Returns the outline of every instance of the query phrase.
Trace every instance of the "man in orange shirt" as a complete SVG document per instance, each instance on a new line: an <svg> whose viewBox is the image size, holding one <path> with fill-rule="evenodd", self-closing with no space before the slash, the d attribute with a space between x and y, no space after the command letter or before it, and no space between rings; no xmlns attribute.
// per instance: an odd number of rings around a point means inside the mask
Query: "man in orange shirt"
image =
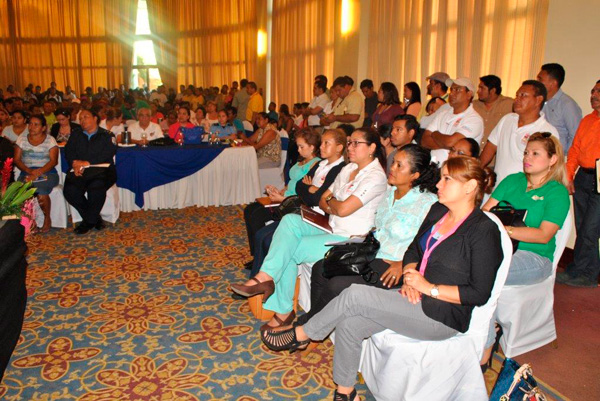
<svg viewBox="0 0 600 401"><path fill-rule="evenodd" d="M600 236L600 194L598 190L600 184L597 180L595 165L596 160L600 158L600 79L591 90L591 104L593 111L582 120L577 130L572 146L568 152L567 171L569 182L569 190L574 196L575 221L577 236L574 251L574 261L568 265L566 271L557 275L557 282L572 286L581 287L597 287L600 270L599 240Z"/></svg>

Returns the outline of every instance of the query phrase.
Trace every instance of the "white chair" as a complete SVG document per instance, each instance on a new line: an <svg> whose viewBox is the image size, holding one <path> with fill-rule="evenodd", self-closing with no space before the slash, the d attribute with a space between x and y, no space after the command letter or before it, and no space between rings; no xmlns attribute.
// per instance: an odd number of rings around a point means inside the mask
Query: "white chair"
<svg viewBox="0 0 600 401"><path fill-rule="evenodd" d="M562 228L556 233L556 248L554 253L553 270L551 276L537 284L520 286L516 285L505 286L499 298L497 312L497 320L504 331L500 341L504 354L508 357L514 357L536 349L554 341L557 337L553 311L554 297L554 286L557 266L573 229L573 213L570 209Z"/></svg>
<svg viewBox="0 0 600 401"><path fill-rule="evenodd" d="M245 131L246 131L247 135L250 134L251 134L254 132L254 128L250 122L246 120L245 119L242 123Z"/></svg>
<svg viewBox="0 0 600 401"><path fill-rule="evenodd" d="M281 130L279 133L282 147L281 156L280 166L271 168L259 169L259 176L261 188L265 188L266 185L272 185L277 188L283 188L285 184L284 179L284 171L287 155L287 147L289 140L289 136L285 130Z"/></svg>
<svg viewBox="0 0 600 401"><path fill-rule="evenodd" d="M114 224L118 220L120 212L119 190L115 183L107 192L106 199L100 214L101 218L105 221ZM69 205L72 217L73 224L80 222L82 219L80 215L75 208L71 205Z"/></svg>
<svg viewBox="0 0 600 401"><path fill-rule="evenodd" d="M369 389L378 401L418 400L439 401L458 400L481 401L489 399L479 364L483 352L491 318L507 275L512 256L512 247L511 242L500 221L493 215L485 213L499 226L504 259L498 271L490 299L486 304L473 310L469 330L452 338L442 341L420 341L408 338L389 330L378 333L363 342L362 357L360 371Z"/></svg>

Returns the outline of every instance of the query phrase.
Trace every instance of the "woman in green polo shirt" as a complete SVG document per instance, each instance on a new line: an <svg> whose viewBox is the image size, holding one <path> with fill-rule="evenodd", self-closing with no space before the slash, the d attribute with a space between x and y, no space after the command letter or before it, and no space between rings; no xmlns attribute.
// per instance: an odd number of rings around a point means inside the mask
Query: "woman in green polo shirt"
<svg viewBox="0 0 600 401"><path fill-rule="evenodd" d="M510 237L519 241L518 249L513 255L505 285L527 285L541 282L552 274L553 256L556 247L555 236L564 223L570 207L569 195L566 186L566 173L563 149L557 137L545 132L531 134L528 140L523 159L523 172L510 175L500 182L482 209L488 211L501 201L507 201L516 209L526 209L525 227L505 227ZM495 318L491 325L487 346L491 347L495 336L494 329Z"/></svg>

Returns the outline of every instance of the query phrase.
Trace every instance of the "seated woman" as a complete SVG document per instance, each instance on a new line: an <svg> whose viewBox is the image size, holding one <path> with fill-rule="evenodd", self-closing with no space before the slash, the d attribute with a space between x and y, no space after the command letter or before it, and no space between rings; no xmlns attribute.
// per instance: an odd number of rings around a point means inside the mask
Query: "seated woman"
<svg viewBox="0 0 600 401"><path fill-rule="evenodd" d="M556 246L556 234L563 224L570 208L569 194L566 187L567 183L563 149L558 139L549 133L535 133L529 137L524 154L523 163L523 172L510 175L500 182L482 209L488 211L502 201L508 201L515 209L526 209L525 227L505 227L510 237L519 241L518 249L514 252L505 285L528 285L541 282L552 274L554 253ZM494 323L496 318L493 318L487 344L488 356L495 337ZM486 358L481 362L486 362Z"/></svg>
<svg viewBox="0 0 600 401"><path fill-rule="evenodd" d="M233 124L229 123L227 114L225 110L218 111L218 122L211 125L210 129L210 133L215 134L220 138L229 138L233 139L237 138L237 131Z"/></svg>
<svg viewBox="0 0 600 401"><path fill-rule="evenodd" d="M2 106L0 106L0 131L7 127L8 126L12 123L9 112Z"/></svg>
<svg viewBox="0 0 600 401"><path fill-rule="evenodd" d="M75 234L84 234L93 228L100 230L104 228L104 224L100 216L106 197L106 192L116 181L116 170L113 162L117 147L113 142L113 137L110 132L98 126L99 119L98 115L89 110L82 110L80 114L80 120L83 132L73 132L65 147L65 156L72 169L67 175L63 191L65 199L78 211L82 218L82 222L75 229ZM108 163L108 167L90 167L90 165L104 164Z"/></svg>
<svg viewBox="0 0 600 401"><path fill-rule="evenodd" d="M319 134L309 128L301 131L295 141L301 144L303 149L303 159L290 168L290 180L287 186L280 190L270 185L265 188L265 192L273 203L280 203L285 197L296 195L296 183L301 180L319 159L317 156L321 142L321 138ZM244 208L244 217L250 249L250 253L254 256L255 235L260 230L266 226L269 221L273 221L277 219L272 212L272 208L267 208L258 202L253 202ZM247 263L247 267L252 267L253 261Z"/></svg>
<svg viewBox="0 0 600 401"><path fill-rule="evenodd" d="M323 135L321 139L320 150L323 160L317 163L313 163L313 166L307 174L302 177L299 177L295 184L295 191L305 205L313 208L318 208L319 202L323 193L330 187L341 170L345 165L344 156L346 148L347 138L343 131L339 130L327 130ZM254 245L253 253L254 259L247 267L251 267L250 278L258 273L269 250L273 235L279 223L277 221L258 230L253 238ZM299 176L299 174L290 172L290 176ZM292 186L291 179L288 188ZM302 132L301 136L305 136ZM248 240L252 240L251 236Z"/></svg>
<svg viewBox="0 0 600 401"><path fill-rule="evenodd" d="M480 148L479 144L472 138L461 138L455 145L450 148L449 153L449 157L464 156L479 158Z"/></svg>
<svg viewBox="0 0 600 401"><path fill-rule="evenodd" d="M284 129L288 134L288 135L292 133L292 130L294 126L294 120L290 114L288 104L281 104L279 108L279 118L277 122L277 126L279 130Z"/></svg>
<svg viewBox="0 0 600 401"><path fill-rule="evenodd" d="M195 126L199 126L203 128L206 133L210 132L210 128L211 124L209 122L206 118L206 109L202 106L198 106L198 107L195 112L191 117L190 122L192 122Z"/></svg>
<svg viewBox="0 0 600 401"><path fill-rule="evenodd" d="M275 126L269 122L267 113L262 112L257 115L256 123L259 127L252 136L246 138L242 136L243 141L256 149L259 169L264 168L268 168L279 167L281 163L281 140Z"/></svg>
<svg viewBox="0 0 600 401"><path fill-rule="evenodd" d="M57 143L66 143L71 135L73 131L81 131L81 125L71 122L71 111L65 108L60 108L55 112L57 123L53 124L51 128L50 135L55 139Z"/></svg>
<svg viewBox="0 0 600 401"><path fill-rule="evenodd" d="M392 165L394 160L394 156L396 152L396 147L392 143L391 135L393 128L392 124L385 124L378 126L377 130L380 136L382 146L385 152L386 158L386 173L389 174Z"/></svg>
<svg viewBox="0 0 600 401"><path fill-rule="evenodd" d="M24 111L20 110L16 110L11 113L12 124L3 129L2 136L9 140L13 145L17 140L20 135L28 135L28 115Z"/></svg>
<svg viewBox="0 0 600 401"><path fill-rule="evenodd" d="M125 131L125 127L123 123L123 114L120 108L111 107L106 110L106 118L100 122L99 127L105 129L110 132L116 136L120 134Z"/></svg>
<svg viewBox="0 0 600 401"><path fill-rule="evenodd" d="M190 121L190 109L186 106L180 106L177 112L177 122L171 125L169 128L168 134L172 139L176 139L176 137L180 132L181 128L193 128L194 126Z"/></svg>
<svg viewBox="0 0 600 401"><path fill-rule="evenodd" d="M413 115L416 119L419 115L421 110L421 91L419 85L415 82L410 82L404 85L404 101L403 108L406 114Z"/></svg>
<svg viewBox="0 0 600 401"><path fill-rule="evenodd" d="M304 325L280 331L270 330L261 333L262 340L272 350L295 350L305 348L310 340L321 341L336 329L333 379L337 385L334 400L358 400L354 386L361 356L362 340L389 328L404 336L423 341L440 341L468 331L473 307L485 304L490 297L497 271L503 258L498 227L479 207L487 182L486 173L473 158L457 157L446 161L442 169L442 177L437 185L439 202L433 205L403 257L403 286L399 292L362 285L353 285L345 290Z"/></svg>
<svg viewBox="0 0 600 401"><path fill-rule="evenodd" d="M376 213L375 226L375 237L380 243L380 248L374 261L369 265L380 278L375 284L367 282L360 276L341 276L328 279L323 276L323 261L319 261L313 266L311 278L311 308L309 312L298 319L299 324L305 323L345 289L354 283L358 284L373 285L379 288L390 288L398 285L402 276L403 256L432 205L438 201L436 184L439 180L439 170L436 164L431 162L430 151L415 144L403 145L395 154L388 178L390 186Z"/></svg>
<svg viewBox="0 0 600 401"><path fill-rule="evenodd" d="M328 249L326 242L346 240L353 235L363 235L371 229L374 223L376 210L384 195L387 186L386 177L382 166L385 162L378 134L373 129L363 128L355 131L350 138L348 144L348 156L351 163L344 167L331 187L323 193L319 206L329 214L329 224L334 234L328 234L321 229L303 221L301 216L294 214L287 214L281 221L273 237L273 243L259 273L254 277L242 285L231 285L232 290L240 295L248 297L264 293L264 308L276 312L272 320L264 328L288 325L294 320L293 296L297 274L297 265L301 263L313 263L321 259Z"/></svg>
<svg viewBox="0 0 600 401"><path fill-rule="evenodd" d="M396 116L405 114L404 109L400 103L399 94L395 85L390 82L383 82L380 86L378 93L378 101L380 102L372 117L373 121L373 127L376 128L383 124L392 124Z"/></svg>
<svg viewBox="0 0 600 401"><path fill-rule="evenodd" d="M210 129L211 124L218 123L218 115L217 106L216 102L211 100L206 103L206 120Z"/></svg>
<svg viewBox="0 0 600 401"><path fill-rule="evenodd" d="M43 115L39 114L30 117L29 128L29 133L18 137L15 149L15 164L21 171L18 181L31 182L36 189L36 193L40 207L44 215L44 222L41 231L46 232L50 230L51 226L51 221L50 214L51 204L49 195L54 187L58 185L59 179L57 171L55 167L58 163L59 151L57 144L54 138L46 133L46 121Z"/></svg>

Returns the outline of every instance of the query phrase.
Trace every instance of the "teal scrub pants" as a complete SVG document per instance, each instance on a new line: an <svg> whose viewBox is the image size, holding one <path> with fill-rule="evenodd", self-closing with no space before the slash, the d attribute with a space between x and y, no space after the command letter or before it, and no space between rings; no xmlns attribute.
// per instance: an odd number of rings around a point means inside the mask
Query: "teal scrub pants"
<svg viewBox="0 0 600 401"><path fill-rule="evenodd" d="M272 277L275 284L275 293L263 304L264 308L280 314L286 314L292 311L295 286L298 270L297 265L304 263L314 263L322 259L331 246L325 246L325 243L346 240L348 237L327 233L303 221L300 215L288 214L281 221L273 236L273 240L268 253L260 270Z"/></svg>

